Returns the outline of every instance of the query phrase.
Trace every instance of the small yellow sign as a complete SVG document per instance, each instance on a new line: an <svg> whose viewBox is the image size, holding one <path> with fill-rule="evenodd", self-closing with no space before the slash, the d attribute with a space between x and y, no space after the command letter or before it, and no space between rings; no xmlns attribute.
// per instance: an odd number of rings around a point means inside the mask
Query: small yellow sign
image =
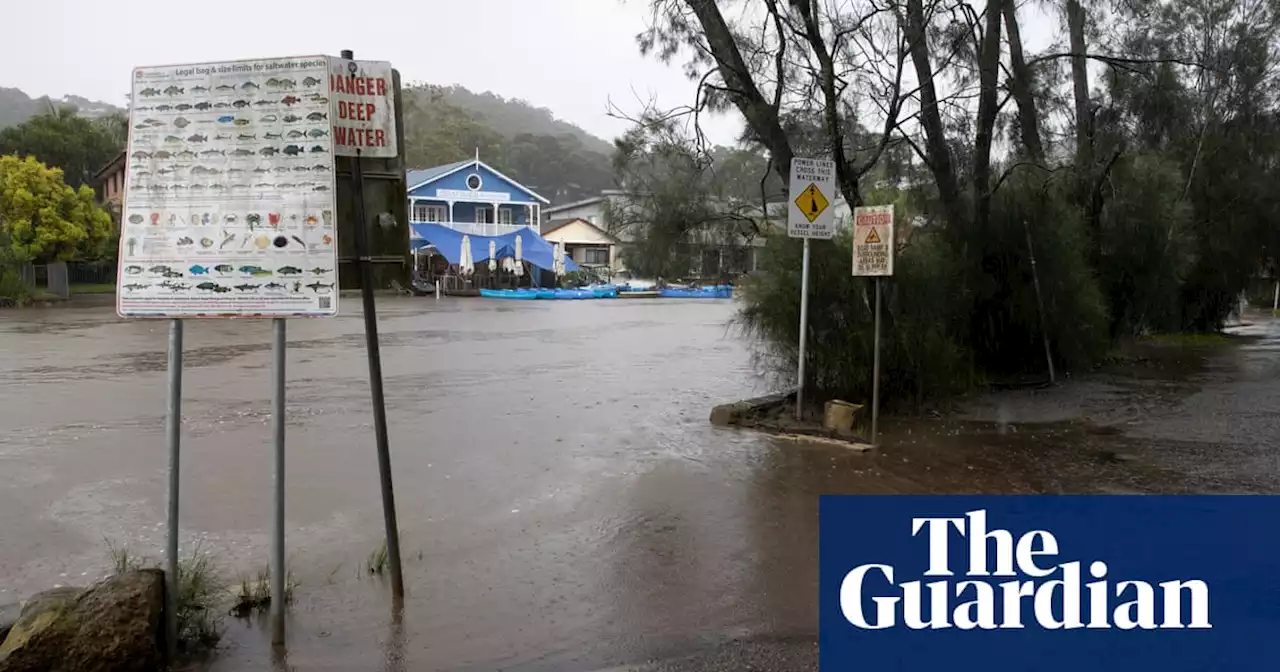
<svg viewBox="0 0 1280 672"><path fill-rule="evenodd" d="M881 240L877 233L876 228L871 228L868 235L866 236L864 244L880 244Z"/></svg>
<svg viewBox="0 0 1280 672"><path fill-rule="evenodd" d="M796 198L795 202L804 216L811 223L829 207L829 202L823 194L816 184L812 183Z"/></svg>

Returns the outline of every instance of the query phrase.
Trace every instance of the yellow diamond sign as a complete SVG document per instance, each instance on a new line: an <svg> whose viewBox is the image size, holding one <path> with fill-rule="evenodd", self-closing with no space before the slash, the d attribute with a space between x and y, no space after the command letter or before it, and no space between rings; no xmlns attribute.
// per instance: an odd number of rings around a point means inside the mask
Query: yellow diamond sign
<svg viewBox="0 0 1280 672"><path fill-rule="evenodd" d="M811 223L824 211L829 207L829 202L817 185L812 182L795 200L796 205L798 206L801 212Z"/></svg>

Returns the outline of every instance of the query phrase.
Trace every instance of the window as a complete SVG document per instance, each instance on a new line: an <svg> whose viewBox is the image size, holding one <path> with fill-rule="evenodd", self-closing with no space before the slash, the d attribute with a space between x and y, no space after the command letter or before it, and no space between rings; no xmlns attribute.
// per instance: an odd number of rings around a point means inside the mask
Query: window
<svg viewBox="0 0 1280 672"><path fill-rule="evenodd" d="M606 247L585 248L583 262L588 265L598 265L603 266L609 264L609 249Z"/></svg>
<svg viewBox="0 0 1280 672"><path fill-rule="evenodd" d="M514 224L514 211L510 208L498 208L498 223L501 224L510 225Z"/></svg>
<svg viewBox="0 0 1280 672"><path fill-rule="evenodd" d="M414 202L411 220L417 222L443 222L447 221L447 206L441 205L432 205Z"/></svg>
<svg viewBox="0 0 1280 672"><path fill-rule="evenodd" d="M475 172L466 177L466 185L470 190L475 191L479 190L483 184L481 176Z"/></svg>
<svg viewBox="0 0 1280 672"><path fill-rule="evenodd" d="M474 212L474 223L493 223L493 208L490 206L476 206Z"/></svg>

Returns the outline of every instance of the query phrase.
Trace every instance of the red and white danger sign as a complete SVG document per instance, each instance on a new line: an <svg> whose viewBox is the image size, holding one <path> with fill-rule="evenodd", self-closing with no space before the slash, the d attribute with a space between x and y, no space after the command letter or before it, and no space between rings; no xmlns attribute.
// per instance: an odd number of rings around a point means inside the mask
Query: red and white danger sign
<svg viewBox="0 0 1280 672"><path fill-rule="evenodd" d="M397 149L392 68L390 62L349 60L340 58L330 58L330 94L333 154L340 156L358 156L377 158L397 157Z"/></svg>

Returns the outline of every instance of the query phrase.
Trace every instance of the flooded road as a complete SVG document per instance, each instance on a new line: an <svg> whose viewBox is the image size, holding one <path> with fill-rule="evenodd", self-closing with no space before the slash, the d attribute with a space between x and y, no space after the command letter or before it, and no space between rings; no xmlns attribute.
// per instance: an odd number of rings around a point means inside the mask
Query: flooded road
<svg viewBox="0 0 1280 672"><path fill-rule="evenodd" d="M1257 341L1188 354L1168 367L1144 366L1145 375L1093 376L1052 389L976 397L954 418L889 421L884 450L871 456L777 442L762 435L709 426L711 405L771 391L727 322L734 310L728 301L515 302L397 298L379 300L392 456L408 594L403 620L392 623L385 583L363 567L381 541L382 529L359 301L349 298L339 319L289 322L288 552L296 581L286 661L273 660L263 623L228 619L225 642L209 669L595 670L665 658L667 669L744 667L743 655L763 670L816 668L817 495L829 493L1038 492L1280 492L1280 423L1272 410L1280 399L1280 329L1268 322L1252 329ZM107 541L159 559L164 536L166 323L117 320L109 306L0 312L0 604L57 584L87 584L109 569ZM271 487L269 322L210 321L187 323L182 494L182 543L211 552L231 577L262 571L267 563Z"/></svg>

